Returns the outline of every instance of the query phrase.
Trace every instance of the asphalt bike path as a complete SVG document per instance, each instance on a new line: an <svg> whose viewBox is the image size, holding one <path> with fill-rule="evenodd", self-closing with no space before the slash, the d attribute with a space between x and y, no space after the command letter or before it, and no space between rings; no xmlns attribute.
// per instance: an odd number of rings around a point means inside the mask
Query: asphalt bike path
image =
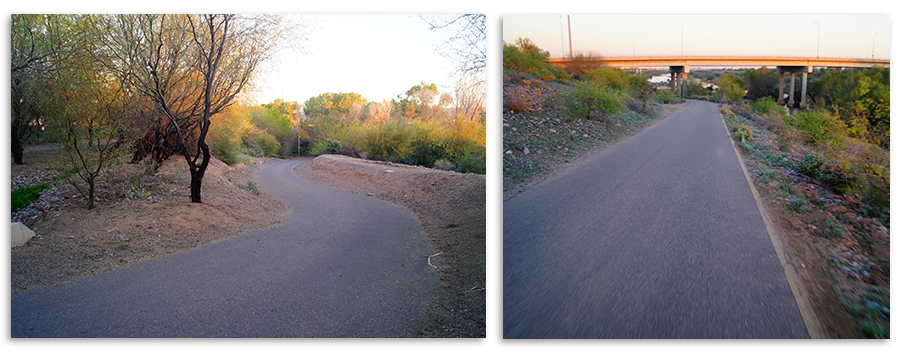
<svg viewBox="0 0 900 356"><path fill-rule="evenodd" d="M257 177L265 191L289 203L292 208L288 222L185 252L68 282L60 285L17 293L11 296L11 337L299 337L414 337L422 326L439 279L437 274L427 263L427 258L434 250L413 213L394 204L337 190L298 178L292 170L300 161L279 162L259 171Z"/></svg>
<svg viewBox="0 0 900 356"><path fill-rule="evenodd" d="M503 338L809 338L806 327L716 105L692 100L687 106L654 125L539 184L504 203L503 218Z"/></svg>

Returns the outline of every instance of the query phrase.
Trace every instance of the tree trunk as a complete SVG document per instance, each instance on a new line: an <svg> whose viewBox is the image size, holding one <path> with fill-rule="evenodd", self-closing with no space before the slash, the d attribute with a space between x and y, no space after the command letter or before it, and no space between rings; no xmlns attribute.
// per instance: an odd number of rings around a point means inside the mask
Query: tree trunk
<svg viewBox="0 0 900 356"><path fill-rule="evenodd" d="M201 141L198 145L203 155L201 164L197 166L197 169L191 171L191 201L195 203L201 203L201 189L202 181L211 158L210 150L207 144Z"/></svg>
<svg viewBox="0 0 900 356"><path fill-rule="evenodd" d="M13 156L14 164L19 165L23 165L23 155L24 149L20 135L21 126L19 120L13 120L13 125L11 135L11 147Z"/></svg>
<svg viewBox="0 0 900 356"><path fill-rule="evenodd" d="M89 187L88 196L88 209L90 210L94 208L95 206L95 185L93 177L90 177L88 183Z"/></svg>

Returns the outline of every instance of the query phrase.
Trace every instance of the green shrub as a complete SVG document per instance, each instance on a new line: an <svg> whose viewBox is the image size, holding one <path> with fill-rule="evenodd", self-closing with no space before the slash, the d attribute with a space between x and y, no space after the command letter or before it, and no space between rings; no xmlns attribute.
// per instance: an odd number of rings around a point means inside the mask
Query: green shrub
<svg viewBox="0 0 900 356"><path fill-rule="evenodd" d="M413 136L412 130L403 122L395 122L378 125L366 126L362 128L362 134L360 151L365 152L370 159L386 161L390 161L402 158L408 155Z"/></svg>
<svg viewBox="0 0 900 356"><path fill-rule="evenodd" d="M38 198L43 190L50 188L50 185L45 183L29 186L19 188L11 192L11 201L12 211L14 212L29 205Z"/></svg>
<svg viewBox="0 0 900 356"><path fill-rule="evenodd" d="M615 93L604 86L599 86L595 83L590 81L577 81L570 94L570 99L567 105L570 111L573 115L590 119L593 112L597 114L593 117L599 120L618 114L626 108L619 100Z"/></svg>
<svg viewBox="0 0 900 356"><path fill-rule="evenodd" d="M657 95L657 101L663 104L668 104L677 103L681 101L677 96L672 90L665 88L661 88L656 91Z"/></svg>
<svg viewBox="0 0 900 356"><path fill-rule="evenodd" d="M754 111L762 115L767 115L773 113L783 113L783 110L781 106L779 106L774 98L767 96L759 99L751 103L751 106Z"/></svg>
<svg viewBox="0 0 900 356"><path fill-rule="evenodd" d="M527 38L519 38L514 45L504 43L503 54L503 68L517 70L539 76L544 80L561 80L565 81L570 75L565 69L556 67L550 64L548 60L549 56L549 52L542 50Z"/></svg>
<svg viewBox="0 0 900 356"><path fill-rule="evenodd" d="M212 155L213 155L227 164L232 165L237 163L240 161L237 155L240 147L236 139L225 137L219 137L221 138L211 141L210 148Z"/></svg>
<svg viewBox="0 0 900 356"><path fill-rule="evenodd" d="M807 142L838 149L842 148L846 135L846 124L838 117L825 111L817 110L811 110L807 111L802 111L795 115L790 116L789 124L798 129Z"/></svg>
<svg viewBox="0 0 900 356"><path fill-rule="evenodd" d="M621 70L609 67L603 67L599 68L595 68L584 71L584 78L595 81L600 86L609 86L616 89L625 90L629 90L629 75L622 71Z"/></svg>
<svg viewBox="0 0 900 356"><path fill-rule="evenodd" d="M470 173L485 174L486 170L486 156L484 151L470 150L465 150L456 156L457 171L463 173Z"/></svg>
<svg viewBox="0 0 900 356"><path fill-rule="evenodd" d="M253 156L266 156L275 157L281 146L277 139L270 133L263 131L249 131L242 136L243 146L247 153Z"/></svg>
<svg viewBox="0 0 900 356"><path fill-rule="evenodd" d="M336 140L328 140L326 144L325 143L324 151L331 153L340 153L343 151L343 147L340 141Z"/></svg>

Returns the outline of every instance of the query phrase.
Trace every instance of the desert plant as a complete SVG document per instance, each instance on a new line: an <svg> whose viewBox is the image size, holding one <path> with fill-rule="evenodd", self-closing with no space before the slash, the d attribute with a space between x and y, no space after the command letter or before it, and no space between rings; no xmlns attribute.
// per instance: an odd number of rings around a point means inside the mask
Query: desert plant
<svg viewBox="0 0 900 356"><path fill-rule="evenodd" d="M797 128L808 143L813 143L822 146L827 146L835 149L839 149L843 147L845 138L847 137L847 129L845 124L839 117L822 110L810 110L806 111L802 111L796 115L790 116L788 122L791 126Z"/></svg>
<svg viewBox="0 0 900 356"><path fill-rule="evenodd" d="M615 115L625 109L625 107L614 93L605 86L600 86L592 81L577 81L570 94L570 100L567 105L571 113L576 116L592 119L592 114L594 114L593 119L598 120L602 120L610 116Z"/></svg>
<svg viewBox="0 0 900 356"><path fill-rule="evenodd" d="M325 143L324 151L331 153L339 153L343 151L343 147L340 141L336 140L328 140L326 144Z"/></svg>
<svg viewBox="0 0 900 356"><path fill-rule="evenodd" d="M660 88L656 92L657 101L663 104L668 104L677 103L681 101L674 92L669 89L665 88Z"/></svg>

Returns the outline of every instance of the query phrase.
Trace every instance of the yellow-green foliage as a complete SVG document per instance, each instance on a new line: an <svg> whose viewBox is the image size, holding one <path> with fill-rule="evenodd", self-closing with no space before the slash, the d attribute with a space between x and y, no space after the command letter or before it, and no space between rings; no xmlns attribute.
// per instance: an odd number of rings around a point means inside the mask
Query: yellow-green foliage
<svg viewBox="0 0 900 356"><path fill-rule="evenodd" d="M746 141L748 142L753 140L752 130L749 126L745 124L741 124L735 128L734 132L736 137L739 137L742 141Z"/></svg>
<svg viewBox="0 0 900 356"><path fill-rule="evenodd" d="M842 148L845 144L845 140L847 137L847 128L845 123L837 116L822 110L810 110L808 111L802 111L795 115L788 116L787 123L793 127L798 129L806 142L838 149Z"/></svg>
<svg viewBox="0 0 900 356"><path fill-rule="evenodd" d="M409 125L399 120L395 120L381 125L364 125L360 127L362 141L358 151L365 153L369 158L386 161L389 161L401 158L408 154L411 142L414 134Z"/></svg>
<svg viewBox="0 0 900 356"><path fill-rule="evenodd" d="M594 81L603 86L605 85L620 90L627 90L629 87L629 75L622 71L621 70L609 67L603 67L599 68L595 68L584 71L584 77Z"/></svg>
<svg viewBox="0 0 900 356"><path fill-rule="evenodd" d="M720 108L720 111L723 117L733 116L735 114L728 108Z"/></svg>

